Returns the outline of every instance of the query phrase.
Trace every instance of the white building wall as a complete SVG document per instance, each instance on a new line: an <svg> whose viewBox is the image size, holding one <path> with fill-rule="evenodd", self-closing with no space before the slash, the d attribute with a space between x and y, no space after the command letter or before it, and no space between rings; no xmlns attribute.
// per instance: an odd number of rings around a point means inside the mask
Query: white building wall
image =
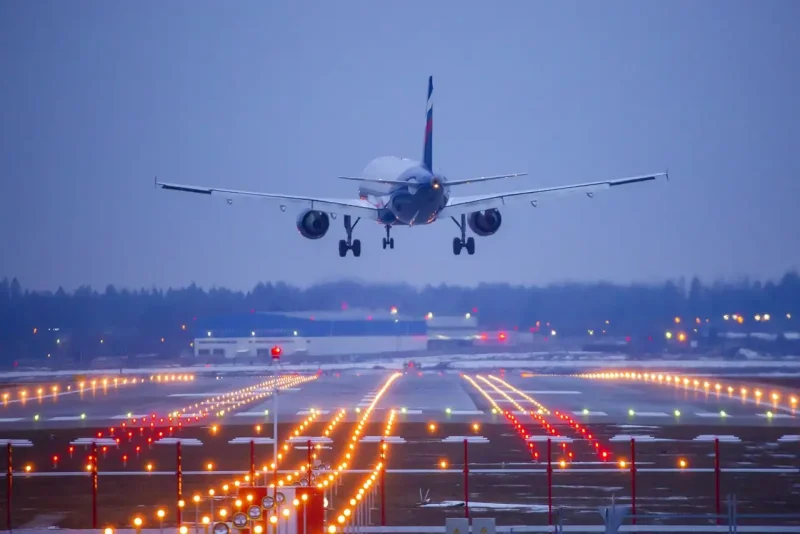
<svg viewBox="0 0 800 534"><path fill-rule="evenodd" d="M355 336L351 337L339 336L305 338L301 336L284 338L218 338L208 337L195 339L194 343L195 357L202 358L214 357L235 358L258 358L258 349L265 351L262 357L269 358L272 347L279 346L282 350L282 356L289 357L293 354L326 355L334 356L416 351L426 350L428 336L420 336ZM200 353L207 349L208 353Z"/></svg>

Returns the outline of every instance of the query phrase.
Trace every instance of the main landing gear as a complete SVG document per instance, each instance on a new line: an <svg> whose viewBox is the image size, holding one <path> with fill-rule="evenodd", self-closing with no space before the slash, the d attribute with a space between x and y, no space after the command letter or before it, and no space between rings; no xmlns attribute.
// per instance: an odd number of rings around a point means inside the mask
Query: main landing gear
<svg viewBox="0 0 800 534"><path fill-rule="evenodd" d="M390 249L394 249L394 239L390 237L390 231L391 227L390 225L386 225L385 227L386 231L386 236L383 240L383 249L390 248Z"/></svg>
<svg viewBox="0 0 800 534"><path fill-rule="evenodd" d="M339 241L339 257L345 257L348 250L353 250L353 257L360 257L361 251L361 241L358 239L352 240L352 233L360 218L356 219L355 223L352 223L350 215L344 215L344 224L348 239Z"/></svg>
<svg viewBox="0 0 800 534"><path fill-rule="evenodd" d="M453 253L458 256L463 248L466 248L468 254L473 255L475 251L475 242L473 237L466 238L466 230L467 226L466 221L466 215L462 214L460 217L460 224L452 215L451 218L455 224L459 227L461 233L461 237L453 238Z"/></svg>

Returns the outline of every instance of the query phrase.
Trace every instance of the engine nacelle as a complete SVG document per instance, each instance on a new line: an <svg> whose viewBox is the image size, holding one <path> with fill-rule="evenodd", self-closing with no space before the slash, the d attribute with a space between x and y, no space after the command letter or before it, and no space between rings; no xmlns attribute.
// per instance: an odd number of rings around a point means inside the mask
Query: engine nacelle
<svg viewBox="0 0 800 534"><path fill-rule="evenodd" d="M500 212L496 209L489 209L482 212L474 212L469 215L467 219L469 226L474 233L479 236L488 236L492 235L498 231L502 222L502 218Z"/></svg>
<svg viewBox="0 0 800 534"><path fill-rule="evenodd" d="M297 217L297 228L301 235L308 239L319 239L325 236L330 226L330 220L328 214L322 211L310 210L306 210Z"/></svg>

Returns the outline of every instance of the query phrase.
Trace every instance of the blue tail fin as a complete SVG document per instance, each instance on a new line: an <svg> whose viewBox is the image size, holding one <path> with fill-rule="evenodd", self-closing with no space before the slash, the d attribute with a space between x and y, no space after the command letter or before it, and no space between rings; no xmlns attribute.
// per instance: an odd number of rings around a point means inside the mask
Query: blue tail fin
<svg viewBox="0 0 800 534"><path fill-rule="evenodd" d="M426 115L426 124L424 140L423 159L422 163L428 170L433 171L432 150L432 139L433 117L432 101L433 85L432 76L430 76L428 86L427 106Z"/></svg>

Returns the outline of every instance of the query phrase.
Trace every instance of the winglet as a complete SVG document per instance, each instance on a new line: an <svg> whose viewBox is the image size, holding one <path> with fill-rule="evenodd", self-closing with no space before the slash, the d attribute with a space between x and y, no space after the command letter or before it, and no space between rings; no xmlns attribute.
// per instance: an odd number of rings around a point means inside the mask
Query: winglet
<svg viewBox="0 0 800 534"><path fill-rule="evenodd" d="M669 181L669 175L668 166L665 171L665 176L667 181Z"/></svg>

